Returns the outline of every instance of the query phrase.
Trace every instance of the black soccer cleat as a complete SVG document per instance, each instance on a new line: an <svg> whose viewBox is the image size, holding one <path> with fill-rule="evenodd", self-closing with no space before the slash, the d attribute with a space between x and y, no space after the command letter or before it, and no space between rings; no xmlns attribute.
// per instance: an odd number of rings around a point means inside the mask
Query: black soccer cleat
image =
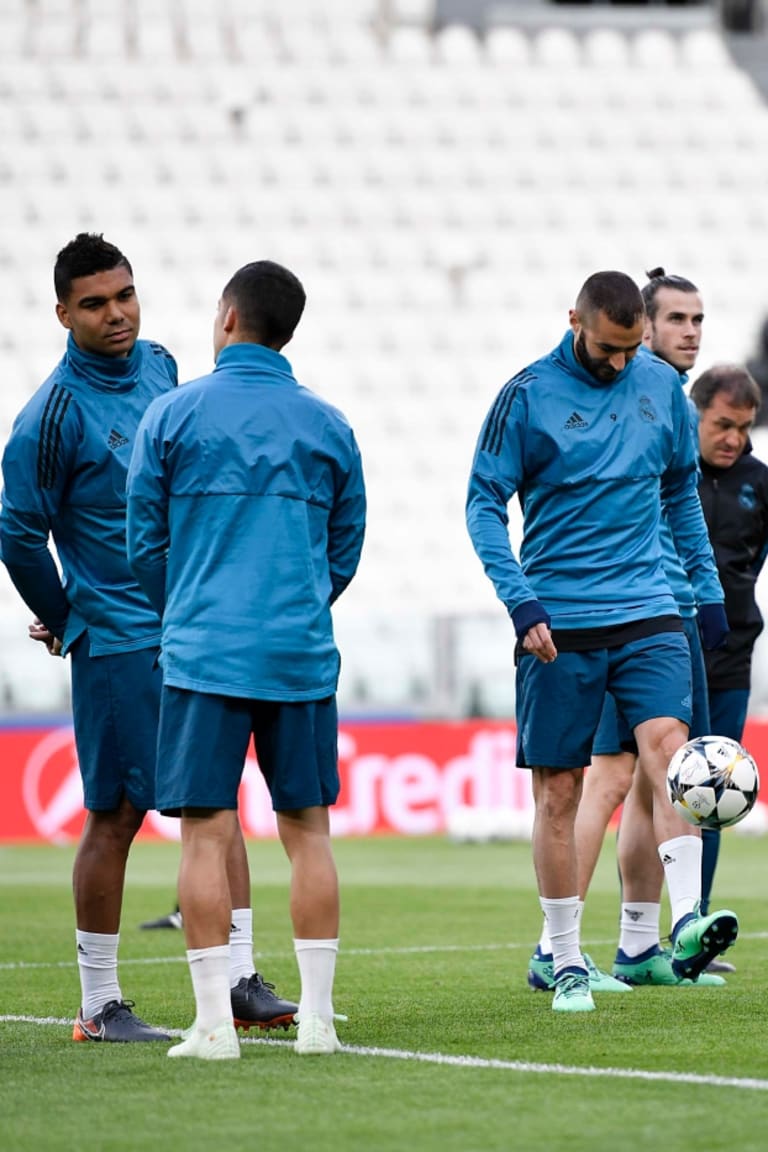
<svg viewBox="0 0 768 1152"><path fill-rule="evenodd" d="M254 1025L263 1030L282 1028L286 1030L295 1023L294 1017L298 1010L297 1004L281 999L274 993L274 985L265 981L257 971L251 977L242 977L238 983L231 991L232 1010L235 1027L247 1031Z"/></svg>
<svg viewBox="0 0 768 1152"><path fill-rule="evenodd" d="M134 1002L113 1000L107 1003L101 1011L88 1020L83 1018L82 1009L79 1009L74 1025L72 1038L76 1041L113 1042L123 1043L155 1041L170 1041L170 1035L147 1024L132 1012Z"/></svg>
<svg viewBox="0 0 768 1152"><path fill-rule="evenodd" d="M183 925L182 922L182 917L178 904L175 909L171 914L149 921L141 923L139 927L143 930L164 929L181 929Z"/></svg>

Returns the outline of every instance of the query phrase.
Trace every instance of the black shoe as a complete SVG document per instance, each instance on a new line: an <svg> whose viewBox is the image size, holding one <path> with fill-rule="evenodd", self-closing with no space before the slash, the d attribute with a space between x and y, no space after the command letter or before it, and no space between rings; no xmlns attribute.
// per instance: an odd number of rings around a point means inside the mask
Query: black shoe
<svg viewBox="0 0 768 1152"><path fill-rule="evenodd" d="M141 923L140 928L144 930L153 929L182 929L182 917L178 904L172 913L154 920Z"/></svg>
<svg viewBox="0 0 768 1152"><path fill-rule="evenodd" d="M131 1012L135 1002L114 1000L107 1003L101 1011L88 1020L84 1020L81 1007L78 1011L73 1031L73 1041L120 1042L170 1041L170 1035L152 1027Z"/></svg>
<svg viewBox="0 0 768 1152"><path fill-rule="evenodd" d="M730 962L715 958L709 962L705 970L706 972L719 973L732 973L736 972L736 967Z"/></svg>
<svg viewBox="0 0 768 1152"><path fill-rule="evenodd" d="M262 1029L281 1028L285 1029L294 1024L294 1016L298 1010L297 1004L278 998L274 992L274 985L264 981L261 975L256 972L250 977L242 977L238 983L231 991L231 1003L235 1026L247 1031L254 1025Z"/></svg>

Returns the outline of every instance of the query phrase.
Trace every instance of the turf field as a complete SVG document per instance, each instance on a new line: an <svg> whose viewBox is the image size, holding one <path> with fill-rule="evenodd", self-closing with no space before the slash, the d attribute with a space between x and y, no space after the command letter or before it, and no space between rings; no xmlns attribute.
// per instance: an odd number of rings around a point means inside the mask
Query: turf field
<svg viewBox="0 0 768 1152"><path fill-rule="evenodd" d="M5 1152L61 1152L87 1147L99 1152L134 1149L279 1149L447 1152L548 1149L591 1152L691 1147L763 1152L768 1118L768 950L767 840L725 834L716 901L738 912L743 934L729 956L739 967L725 989L655 988L599 997L597 1012L570 1018L551 1012L549 995L528 991L525 965L538 933L539 917L528 844L456 845L437 839L337 840L337 856L343 888L343 946L337 970L336 1009L350 1019L337 1027L346 1051L332 1058L297 1058L285 1032L275 1040L245 1040L238 1064L167 1060L164 1045L91 1045L71 1043L71 1019L79 1003L69 882L72 848L0 846L0 1148ZM192 1020L193 1002L180 931L140 932L138 923L171 910L179 849L172 845L139 844L132 857L121 941L123 994L148 1021L181 1031ZM259 841L250 849L261 970L288 997L299 992L286 909L287 868L278 845ZM607 841L584 917L584 944L600 964L609 965L615 945L617 898L612 841Z"/></svg>

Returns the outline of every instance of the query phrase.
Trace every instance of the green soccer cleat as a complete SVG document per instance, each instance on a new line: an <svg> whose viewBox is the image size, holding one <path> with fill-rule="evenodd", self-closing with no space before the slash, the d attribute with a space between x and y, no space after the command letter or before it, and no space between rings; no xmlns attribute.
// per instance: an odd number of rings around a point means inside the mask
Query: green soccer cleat
<svg viewBox="0 0 768 1152"><path fill-rule="evenodd" d="M673 970L670 954L655 947L636 957L628 957L622 950L618 950L612 970L614 977L630 986L679 986L712 987L725 985L726 981L719 975L703 972L695 980L677 976Z"/></svg>
<svg viewBox="0 0 768 1152"><path fill-rule="evenodd" d="M695 979L705 970L710 961L723 952L735 942L738 934L738 920L735 914L729 910L721 910L704 917L697 915L697 909L693 917L684 922L677 932L674 940L671 960L673 971L677 976Z"/></svg>
<svg viewBox="0 0 768 1152"><path fill-rule="evenodd" d="M622 992L631 991L631 986L612 975L599 969L587 952L582 954L589 974L589 985L591 992Z"/></svg>
<svg viewBox="0 0 768 1152"><path fill-rule="evenodd" d="M553 955L542 955L538 949L530 959L527 975L527 982L534 991L554 991L555 985ZM591 992L623 992L631 990L628 984L601 970L597 966L588 954L584 953L583 958L589 977L589 984Z"/></svg>
<svg viewBox="0 0 768 1152"><path fill-rule="evenodd" d="M557 978L555 985L555 993L552 1005L552 1010L566 1012L589 1012L594 1010L595 1006L590 989L590 983L588 974L567 970Z"/></svg>

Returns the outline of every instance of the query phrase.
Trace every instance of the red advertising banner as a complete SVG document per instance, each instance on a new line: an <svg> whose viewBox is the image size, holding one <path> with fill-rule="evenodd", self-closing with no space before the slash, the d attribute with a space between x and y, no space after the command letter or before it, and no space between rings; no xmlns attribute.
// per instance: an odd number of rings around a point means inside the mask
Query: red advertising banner
<svg viewBox="0 0 768 1152"><path fill-rule="evenodd" d="M420 835L444 832L457 809L515 812L530 815L532 808L530 773L515 766L515 729L512 723L475 721L428 723L342 723L339 738L341 795L331 815L335 835L409 834ZM71 726L37 726L0 727L0 842L46 841L63 844L77 839L83 824L82 793ZM248 759L240 794L240 814L245 833L262 839L276 834L269 796L254 757ZM744 742L759 764L768 762L768 722L748 721ZM177 839L180 822L150 812L139 836L148 839Z"/></svg>

